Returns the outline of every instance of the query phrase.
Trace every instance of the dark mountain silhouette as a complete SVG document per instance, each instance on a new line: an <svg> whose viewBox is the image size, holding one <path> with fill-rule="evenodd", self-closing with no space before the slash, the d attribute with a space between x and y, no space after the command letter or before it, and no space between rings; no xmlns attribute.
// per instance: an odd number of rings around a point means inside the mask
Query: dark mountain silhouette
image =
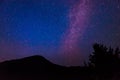
<svg viewBox="0 0 120 80"><path fill-rule="evenodd" d="M16 80L25 80L23 79L32 80L41 80L39 79L46 80L58 80L65 79L74 80L75 78L77 79L81 78L86 75L88 75L88 73L86 73L86 71L89 72L88 69L89 68L83 67L67 67L54 64L43 57L41 56L35 55L37 56L33 56L20 59L15 60L7 61L0 63L0 80L11 80L9 79Z"/></svg>
<svg viewBox="0 0 120 80"><path fill-rule="evenodd" d="M41 56L36 55L34 56L28 57L16 60L6 61L0 64L0 69L3 69L1 71L9 73L23 73L23 72L28 74L29 72L29 74L35 72L35 73L39 73L42 72L40 73L53 72L51 73L56 72L58 72L56 71L60 69L64 67L63 66L59 66L55 64L52 63L43 57Z"/></svg>

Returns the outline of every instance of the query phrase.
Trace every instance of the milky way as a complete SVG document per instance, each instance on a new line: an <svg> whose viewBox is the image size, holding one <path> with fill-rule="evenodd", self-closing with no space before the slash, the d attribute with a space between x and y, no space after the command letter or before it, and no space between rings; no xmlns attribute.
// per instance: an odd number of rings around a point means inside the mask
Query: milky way
<svg viewBox="0 0 120 80"><path fill-rule="evenodd" d="M85 0L81 1L81 0L79 1L74 5L71 7L68 18L69 18L69 27L65 34L63 44L63 48L62 52L63 50L63 55L65 56L67 64L70 65L68 64L74 63L74 65L77 60L77 55L80 55L79 43L78 45L80 39L81 39L84 32L88 23L88 22L90 15L91 8L90 5L91 5L89 0Z"/></svg>
<svg viewBox="0 0 120 80"><path fill-rule="evenodd" d="M81 65L84 61L88 61L89 57L89 55L93 52L92 45L97 42L97 43L101 43L107 46L115 47L118 46L120 47L120 0L0 0L0 62L3 61L8 60L25 57L33 55L39 55L43 56L52 62L57 64L66 65L71 65L73 66L77 65Z"/></svg>

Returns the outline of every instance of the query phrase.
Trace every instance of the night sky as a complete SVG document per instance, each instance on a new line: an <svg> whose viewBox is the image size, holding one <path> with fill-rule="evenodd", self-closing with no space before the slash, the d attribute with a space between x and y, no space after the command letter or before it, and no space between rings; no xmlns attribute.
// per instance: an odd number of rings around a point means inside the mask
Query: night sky
<svg viewBox="0 0 120 80"><path fill-rule="evenodd" d="M83 62L88 60L88 58L89 54L93 52L92 45L95 43L101 43L114 48L118 46L119 48L120 46L120 0L0 0L0 61L8 60L13 59L25 57L35 55L41 55L53 62L62 65L73 65L71 66L81 65Z"/></svg>

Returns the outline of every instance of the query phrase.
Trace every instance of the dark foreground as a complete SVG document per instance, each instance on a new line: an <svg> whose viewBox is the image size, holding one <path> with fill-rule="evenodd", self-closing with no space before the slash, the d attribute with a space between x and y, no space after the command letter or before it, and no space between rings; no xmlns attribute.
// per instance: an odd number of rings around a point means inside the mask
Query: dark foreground
<svg viewBox="0 0 120 80"><path fill-rule="evenodd" d="M40 56L31 56L33 57L29 57L21 59L16 60L8 61L1 63L0 64L0 80L120 80L120 73L118 72L114 72L114 73L107 71L109 72L101 72L99 73L95 71L95 69L88 67L66 67L57 65L50 62L44 58Z"/></svg>

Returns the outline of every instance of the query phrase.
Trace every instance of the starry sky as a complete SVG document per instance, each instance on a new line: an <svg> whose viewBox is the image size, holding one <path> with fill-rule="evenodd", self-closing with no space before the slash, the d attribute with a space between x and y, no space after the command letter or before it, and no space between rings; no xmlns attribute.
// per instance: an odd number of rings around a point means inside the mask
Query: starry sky
<svg viewBox="0 0 120 80"><path fill-rule="evenodd" d="M92 45L95 43L101 43L114 48L118 46L119 48L120 46L120 0L0 0L0 61L4 61L7 60L20 58L35 55L41 55L43 56L52 62L57 64L64 65L70 65L74 66L78 65L82 65L84 61L87 61L88 59L89 54L93 52Z"/></svg>

